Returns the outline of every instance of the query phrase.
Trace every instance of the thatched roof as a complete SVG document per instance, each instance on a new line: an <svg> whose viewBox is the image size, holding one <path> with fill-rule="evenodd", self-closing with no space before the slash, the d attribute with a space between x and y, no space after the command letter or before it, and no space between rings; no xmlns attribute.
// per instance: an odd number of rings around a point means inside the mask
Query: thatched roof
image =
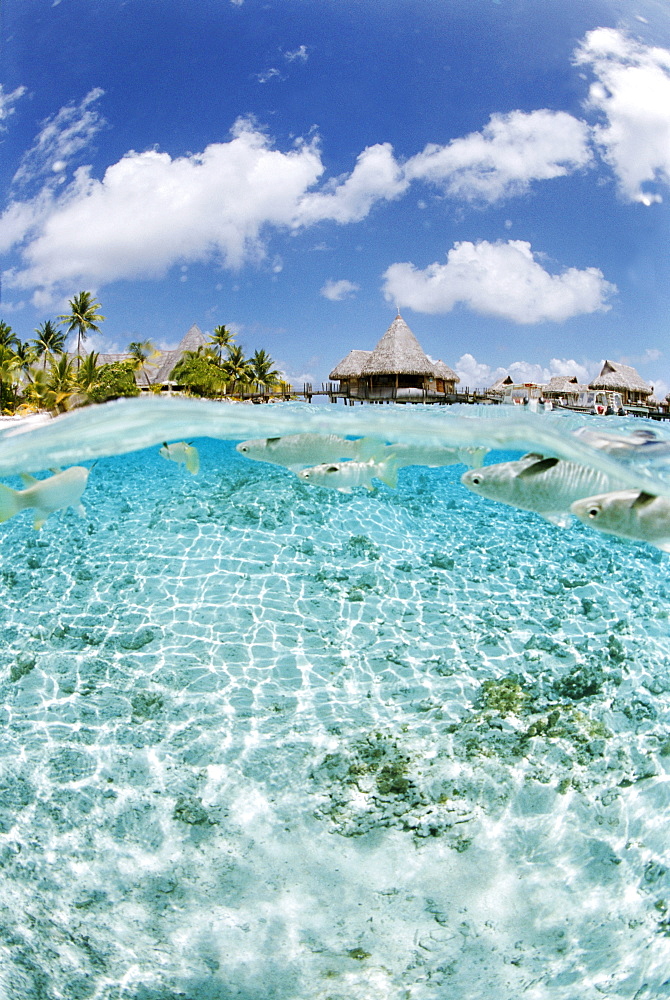
<svg viewBox="0 0 670 1000"><path fill-rule="evenodd" d="M163 384L169 381L170 373L182 356L187 351L196 351L199 347L207 345L208 341L197 324L193 324L182 339L177 348L171 351L161 351L159 357L147 365L150 370L150 380L154 383Z"/></svg>
<svg viewBox="0 0 670 1000"><path fill-rule="evenodd" d="M416 338L401 316L398 315L378 343L364 364L362 370L362 375L388 375L395 374L428 375L434 374L434 363L430 361L423 351Z"/></svg>
<svg viewBox="0 0 670 1000"><path fill-rule="evenodd" d="M545 393L578 393L589 390L589 386L584 384L580 384L576 376L561 375L552 376L549 382L545 387Z"/></svg>
<svg viewBox="0 0 670 1000"><path fill-rule="evenodd" d="M448 381L453 381L455 384L461 381L459 376L441 360L439 360L433 363L433 372L436 377Z"/></svg>
<svg viewBox="0 0 670 1000"><path fill-rule="evenodd" d="M331 372L329 378L335 380L360 377L362 373L362 367L372 352L363 350L351 350L343 360L341 360Z"/></svg>
<svg viewBox="0 0 670 1000"><path fill-rule="evenodd" d="M506 387L514 384L512 379L508 374L497 379L495 383L491 386L489 391L499 391Z"/></svg>
<svg viewBox="0 0 670 1000"><path fill-rule="evenodd" d="M633 367L606 360L598 377L590 383L590 388L594 389L625 390L637 392L644 394L651 394L653 390L652 386L646 383Z"/></svg>

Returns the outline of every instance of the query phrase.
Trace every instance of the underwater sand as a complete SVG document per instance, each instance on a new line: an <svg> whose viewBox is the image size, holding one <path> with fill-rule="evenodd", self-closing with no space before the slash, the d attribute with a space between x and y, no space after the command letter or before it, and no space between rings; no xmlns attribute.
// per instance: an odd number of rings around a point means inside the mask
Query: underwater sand
<svg viewBox="0 0 670 1000"><path fill-rule="evenodd" d="M308 486L287 470L243 459L231 442L201 438L198 477L159 457L157 447L98 459L84 495L85 521L70 510L53 515L38 534L26 512L0 526L0 685L0 997L4 1000L233 1000L518 1000L651 1000L670 996L670 881L667 828L670 811L670 706L668 556L646 545L620 541L575 524L567 530L470 494L459 482L463 467L402 469L398 487L346 495ZM270 407L248 408L241 419L261 427ZM355 415L372 423L396 408L369 407ZM286 407L310 428L314 408ZM419 408L402 412L406 425L424 420ZM516 457L497 451L486 462Z"/></svg>

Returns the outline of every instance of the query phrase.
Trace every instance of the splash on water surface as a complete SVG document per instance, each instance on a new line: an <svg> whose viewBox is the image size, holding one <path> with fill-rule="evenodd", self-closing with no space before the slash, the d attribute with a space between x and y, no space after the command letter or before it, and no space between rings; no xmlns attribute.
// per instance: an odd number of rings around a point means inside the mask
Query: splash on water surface
<svg viewBox="0 0 670 1000"><path fill-rule="evenodd" d="M555 1000L670 997L670 884L666 835L670 796L670 695L667 554L597 533L575 522L563 531L538 516L480 499L460 485L462 467L401 469L397 486L348 494L311 487L286 469L247 460L233 448L239 439L304 430L494 448L486 461L500 461L530 447L600 466L615 461L569 435L581 418L375 407L350 412L301 406L241 407L143 401L88 410L39 426L9 427L0 441L0 469L14 487L14 474L95 459L84 497L86 520L70 510L53 514L37 533L27 512L1 525L0 596L2 623L0 785L0 998L115 1000L441 1000L445 997ZM196 476L159 456L159 443L196 437L201 469ZM619 471L666 488L664 460L616 466ZM605 426L629 432L640 424L620 419Z"/></svg>

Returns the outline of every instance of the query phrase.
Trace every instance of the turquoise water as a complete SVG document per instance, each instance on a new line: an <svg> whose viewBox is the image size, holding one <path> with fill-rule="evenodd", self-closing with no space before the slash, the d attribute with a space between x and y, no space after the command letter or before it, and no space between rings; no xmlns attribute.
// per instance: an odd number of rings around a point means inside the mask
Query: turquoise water
<svg viewBox="0 0 670 1000"><path fill-rule="evenodd" d="M33 429L3 431L0 468L7 474L96 458L84 497L86 520L70 510L53 514L39 533L26 512L0 526L1 701L0 788L0 998L135 1000L421 1000L654 998L670 996L670 881L667 828L670 799L670 706L668 556L651 547L598 534L576 523L562 531L535 515L485 501L459 484L463 467L402 469L398 487L342 494L309 486L282 468L249 461L234 450L234 440L305 429L382 433L389 440L426 439L496 445L487 462L515 457L519 448L550 441L564 457L587 454L567 433L587 420L460 409L237 407L144 401L89 410ZM194 477L158 456L157 442L192 437L197 428L202 471ZM666 483L663 458L625 466L627 474ZM609 422L606 429L639 429L639 421ZM594 466L612 461L593 452Z"/></svg>

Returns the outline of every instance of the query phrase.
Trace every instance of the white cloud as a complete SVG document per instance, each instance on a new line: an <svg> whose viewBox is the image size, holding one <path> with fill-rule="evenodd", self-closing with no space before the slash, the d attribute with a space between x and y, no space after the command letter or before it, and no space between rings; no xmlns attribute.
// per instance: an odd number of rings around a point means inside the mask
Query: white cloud
<svg viewBox="0 0 670 1000"><path fill-rule="evenodd" d="M33 145L24 155L14 178L14 183L24 184L47 173L57 174L62 173L73 156L89 145L93 137L106 124L93 105L104 93L101 89L95 88L86 95L79 105L71 103L63 107L53 116L44 121Z"/></svg>
<svg viewBox="0 0 670 1000"><path fill-rule="evenodd" d="M22 252L23 267L6 275L6 285L25 289L37 288L40 303L72 286L93 287L116 280L161 277L172 265L216 259L231 269L264 256L263 230L267 226L289 227L295 219L306 191L317 181L324 169L315 144L300 144L286 154L272 148L266 136L246 121L239 121L229 142L212 144L201 153L173 159L167 154L152 150L142 153L131 152L108 168L101 180L91 178L89 168L79 168L70 184L55 192L46 188L36 200L11 204L0 220L0 246L6 249L28 237Z"/></svg>
<svg viewBox="0 0 670 1000"><path fill-rule="evenodd" d="M455 140L444 146L431 144L405 163L405 177L410 180L422 180L441 186L448 195L470 201L490 203L526 192L532 182L564 176L589 164L591 157L588 126L567 113L542 109L528 113L516 111L506 114L493 114L483 130Z"/></svg>
<svg viewBox="0 0 670 1000"><path fill-rule="evenodd" d="M512 362L508 367L493 368L487 364L478 362L472 354L463 354L453 367L461 379L461 385L473 388L485 388L490 386L499 378L509 374L513 381L518 383L533 382L546 385L554 375L575 375L581 384L588 384L600 370L601 365L595 362L590 362L585 365L572 359L552 359L547 366L525 361Z"/></svg>
<svg viewBox="0 0 670 1000"><path fill-rule="evenodd" d="M283 79L280 72L275 68L270 68L257 74L256 73L256 78L259 83L264 84L275 78Z"/></svg>
<svg viewBox="0 0 670 1000"><path fill-rule="evenodd" d="M447 313L459 303L474 311L524 324L546 321L560 322L574 316L608 309L607 299L617 288L605 280L601 271L595 268L578 269L570 268L559 274L551 274L537 261L528 242L513 240L506 242L459 242L447 253L447 264L433 263L421 271L410 263L395 263L384 274L384 293L387 300L423 313Z"/></svg>
<svg viewBox="0 0 670 1000"><path fill-rule="evenodd" d="M284 52L284 58L289 62L296 62L294 61L306 62L308 58L308 49L304 44L299 46L296 50Z"/></svg>
<svg viewBox="0 0 670 1000"><path fill-rule="evenodd" d="M331 301L341 301L346 298L351 298L359 290L360 286L346 279L336 280L328 279L321 289L320 294L327 299Z"/></svg>
<svg viewBox="0 0 670 1000"><path fill-rule="evenodd" d="M394 157L392 147L388 142L367 147L359 156L353 171L348 176L331 180L322 191L308 194L302 199L295 220L295 226L310 225L323 220L331 220L341 223L357 222L366 217L375 203L381 200L393 200L399 197L406 191L408 183L403 176L401 168Z"/></svg>
<svg viewBox="0 0 670 1000"><path fill-rule="evenodd" d="M606 123L593 129L595 140L602 150L605 159L612 167L617 177L620 193L626 199L648 205L662 200L661 195L645 186L651 184L670 185L670 50L645 45L612 28L599 28L587 33L574 58L577 64L590 66L596 78L590 88L588 105L605 115Z"/></svg>
<svg viewBox="0 0 670 1000"><path fill-rule="evenodd" d="M27 92L24 86L17 87L13 92L6 94L1 84L0 87L0 129L4 129L6 126L2 125L5 119L14 113L14 104Z"/></svg>

